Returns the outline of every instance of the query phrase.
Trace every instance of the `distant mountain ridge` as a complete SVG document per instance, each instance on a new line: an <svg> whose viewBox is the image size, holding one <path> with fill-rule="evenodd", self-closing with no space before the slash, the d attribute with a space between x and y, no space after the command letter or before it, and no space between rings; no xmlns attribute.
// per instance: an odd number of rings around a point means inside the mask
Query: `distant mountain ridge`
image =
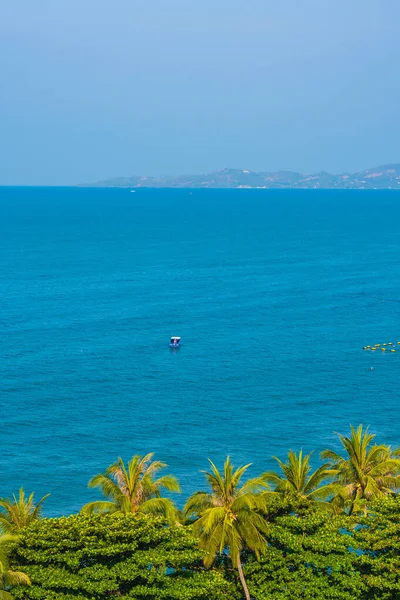
<svg viewBox="0 0 400 600"><path fill-rule="evenodd" d="M142 188L245 188L282 189L286 188L295 189L400 189L400 164L389 164L355 173L330 174L324 171L312 174L306 174L289 171L263 172L255 172L244 169L224 169L207 174L199 175L190 175L150 177L143 176L117 177L90 184L84 184L84 187Z"/></svg>

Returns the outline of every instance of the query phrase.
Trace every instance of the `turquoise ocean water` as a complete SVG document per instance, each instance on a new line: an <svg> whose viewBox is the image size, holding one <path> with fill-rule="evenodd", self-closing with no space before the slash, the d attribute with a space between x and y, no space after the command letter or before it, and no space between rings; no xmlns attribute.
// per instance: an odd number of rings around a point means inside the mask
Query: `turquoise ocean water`
<svg viewBox="0 0 400 600"><path fill-rule="evenodd" d="M383 441L400 445L399 406L400 353L363 353L363 345L400 341L400 192L213 190L122 190L58 188L4 188L0 190L0 322L1 326L0 367L1 406L0 495L10 495L22 485L40 495L50 491L46 514L71 513L97 494L86 487L88 479L120 456L129 459L133 454L154 451L180 479L185 497L201 485L207 456L219 463L229 453L236 464L253 461L253 475L272 466L271 454L282 458L289 448L317 452L326 447L338 447L333 431L347 432L349 424L368 423ZM175 353L167 347L170 335L182 335L183 347Z"/></svg>

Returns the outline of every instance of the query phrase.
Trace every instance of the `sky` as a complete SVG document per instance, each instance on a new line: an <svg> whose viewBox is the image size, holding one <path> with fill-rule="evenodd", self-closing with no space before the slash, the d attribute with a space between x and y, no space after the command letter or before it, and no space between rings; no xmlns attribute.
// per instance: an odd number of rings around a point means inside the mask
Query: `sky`
<svg viewBox="0 0 400 600"><path fill-rule="evenodd" d="M262 171L289 169L308 173L323 170L334 172L358 170L400 160L400 77L398 67L400 52L400 0L15 0L3 1L0 6L0 185L72 185L116 176L194 174L230 167Z"/></svg>

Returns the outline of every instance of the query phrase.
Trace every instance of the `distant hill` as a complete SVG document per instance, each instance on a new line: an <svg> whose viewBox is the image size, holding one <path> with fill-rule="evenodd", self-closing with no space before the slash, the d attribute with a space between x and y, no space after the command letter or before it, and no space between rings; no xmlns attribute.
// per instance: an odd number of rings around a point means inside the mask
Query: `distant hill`
<svg viewBox="0 0 400 600"><path fill-rule="evenodd" d="M141 176L121 177L113 178L90 184L84 184L85 187L140 188L275 188L310 189L400 189L400 164L390 164L354 173L331 174L324 171L312 174L306 174L289 171L265 172L255 172L243 169L224 169L207 174L152 177Z"/></svg>

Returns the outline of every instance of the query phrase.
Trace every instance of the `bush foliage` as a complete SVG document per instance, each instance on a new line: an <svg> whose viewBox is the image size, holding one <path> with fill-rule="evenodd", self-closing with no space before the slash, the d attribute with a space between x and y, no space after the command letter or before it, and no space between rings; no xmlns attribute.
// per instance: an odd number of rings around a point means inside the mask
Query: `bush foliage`
<svg viewBox="0 0 400 600"><path fill-rule="evenodd" d="M339 436L342 453L327 449L321 455L328 461L313 472L310 455L289 451L286 462L278 460L279 472L267 472L244 481L243 476L250 465L234 468L228 456L221 471L210 461L211 471L206 473L207 491L197 491L188 500L181 515L171 499L162 497L162 491L179 491L179 484L172 475L158 475L167 465L153 459L153 454L135 456L126 464L120 459L103 473L94 477L89 484L100 488L104 498L85 506L79 515L41 520L40 509L45 497L38 504L21 489L18 498L0 500L0 591L0 600L9 600L12 593L16 600L104 600L114 598L144 600L280 600L400 600L400 449L374 443L375 435L361 425L351 428L349 436Z"/></svg>
<svg viewBox="0 0 400 600"><path fill-rule="evenodd" d="M232 569L227 555L223 553L209 571L202 566L204 554L199 548L191 526L170 526L164 518L151 515L114 514L110 515L74 515L66 518L46 519L32 523L23 532L10 557L12 567L27 574L33 585L14 587L13 594L17 600L97 600L116 597L120 598L180 600L241 600L242 592L236 571ZM305 504L301 506L273 499L268 517L270 528L267 538L268 548L259 561L250 551L243 554L244 570L251 596L255 600L298 600L400 600L400 497L388 497L374 502L366 516L356 518L317 510Z"/></svg>
<svg viewBox="0 0 400 600"><path fill-rule="evenodd" d="M66 518L46 519L32 524L25 530L12 556L13 563L19 565L32 581L32 586L16 588L13 592L15 598L38 600L96 600L115 597L119 598L185 600L225 599L234 597L234 586L226 581L221 573L215 570L205 571L202 565L203 552L199 550L189 528L174 526L167 527L164 518L138 514L134 515L113 514L100 516L74 515Z"/></svg>

